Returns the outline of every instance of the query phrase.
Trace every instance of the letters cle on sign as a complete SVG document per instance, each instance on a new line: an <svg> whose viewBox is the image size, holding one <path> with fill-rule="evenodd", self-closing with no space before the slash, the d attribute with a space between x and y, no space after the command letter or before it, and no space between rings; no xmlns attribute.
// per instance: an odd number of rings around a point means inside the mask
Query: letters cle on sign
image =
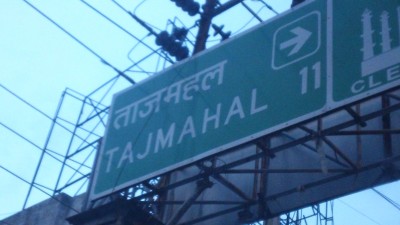
<svg viewBox="0 0 400 225"><path fill-rule="evenodd" d="M200 90L207 91L211 89L213 85L216 86L223 84L224 65L228 62L226 60L179 81L150 95L131 104L115 111L116 117L113 123L113 127L117 130L122 127L126 127L130 123L132 124L136 122L137 118L145 118L151 114L159 112L161 102L178 104L182 101L189 101L193 99L193 95Z"/></svg>

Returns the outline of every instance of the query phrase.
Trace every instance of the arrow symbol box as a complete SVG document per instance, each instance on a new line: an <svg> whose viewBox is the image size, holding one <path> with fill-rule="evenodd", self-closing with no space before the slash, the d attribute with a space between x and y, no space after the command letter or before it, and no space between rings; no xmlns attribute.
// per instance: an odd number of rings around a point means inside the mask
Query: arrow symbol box
<svg viewBox="0 0 400 225"><path fill-rule="evenodd" d="M290 56L299 52L304 46L307 41L311 37L312 33L309 31L301 27L297 27L291 30L291 31L294 35L295 33L295 37L291 39L280 44L280 50L283 50L289 48L293 46L293 47L289 53L288 56Z"/></svg>
<svg viewBox="0 0 400 225"><path fill-rule="evenodd" d="M271 65L273 69L278 70L304 59L307 58L317 52L321 44L321 17L320 12L314 11L310 13L282 26L275 31L273 39L272 58Z"/></svg>

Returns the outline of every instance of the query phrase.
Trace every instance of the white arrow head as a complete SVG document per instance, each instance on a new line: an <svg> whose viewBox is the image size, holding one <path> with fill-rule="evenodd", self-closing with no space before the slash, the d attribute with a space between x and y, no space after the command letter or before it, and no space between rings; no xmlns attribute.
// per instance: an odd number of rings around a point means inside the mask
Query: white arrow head
<svg viewBox="0 0 400 225"><path fill-rule="evenodd" d="M289 31L296 35L295 37L291 39L280 44L280 50L281 50L294 46L290 52L289 52L288 56L290 56L298 52L304 45L311 36L312 34L313 33L300 27L297 27Z"/></svg>

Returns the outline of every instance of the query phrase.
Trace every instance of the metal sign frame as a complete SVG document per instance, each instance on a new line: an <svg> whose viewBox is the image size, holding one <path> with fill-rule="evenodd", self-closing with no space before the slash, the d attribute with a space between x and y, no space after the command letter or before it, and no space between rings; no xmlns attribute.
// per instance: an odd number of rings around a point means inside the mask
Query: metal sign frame
<svg viewBox="0 0 400 225"><path fill-rule="evenodd" d="M230 40L225 43L198 55L187 61L178 64L134 87L121 92L114 97L113 103L105 137L99 157L102 161L98 162L94 174L94 183L90 193L90 200L96 199L162 174L171 171L199 160L255 140L263 136L309 119L313 118L340 107L400 85L400 78L361 92L349 97L334 101L334 80L335 72L333 59L334 54L333 43L338 39L333 37L333 1L314 1L307 2L297 9L285 13ZM95 191L99 176L104 176L104 171L100 173L101 168L106 168L104 160L106 146L109 139L109 131L111 126L115 125L115 112L123 108L117 108L115 103L117 98L132 90L138 90L147 94L154 93L141 88L154 82L172 71L187 71L186 65L197 67L195 62L203 57L207 57L214 52L223 49L231 43L238 42L247 35L269 26L275 22L289 20L281 26L271 28L273 32L272 41L274 45L272 49L272 57L270 65L277 74L300 74L298 92L304 95L312 91L324 92L323 103L312 107L309 111L287 117L284 121L279 121L274 124L227 142L210 148L205 148L199 153L153 171L132 178L128 181L119 182L119 178L125 168L124 161L130 161L132 156L121 152L120 160L112 161L110 155L108 164L117 163L123 169L117 176L110 180L111 187L99 191ZM257 100L253 100L257 94L265 97L267 93L254 92L254 88L250 95L250 110L261 111L270 106L270 102L258 105ZM309 28L298 25L297 21L308 20L313 20L317 17L317 36ZM170 125L166 132L162 134L159 145L164 147L169 145L167 136L172 135L170 131L177 127ZM228 119L231 112L240 117L242 116L238 108L240 104L234 96L228 115ZM190 124L194 122L188 119L184 122L180 139L184 135L190 134ZM212 64L202 63L212 68L219 65L224 65L231 62L221 59ZM307 49L302 47L310 38L318 42ZM277 62L274 57L279 57L289 62L276 66ZM322 54L326 59L303 61L313 56L317 58ZM296 64L298 62L303 63L287 71L285 67ZM303 57L297 58L291 57L299 53ZM190 81L191 77L186 76L181 79ZM169 82L173 87L174 77ZM314 9L313 4L317 5L320 9ZM211 86L204 85L204 91ZM153 113L159 112L156 106ZM200 74L192 71L188 74ZM310 81L311 74L315 80ZM187 95L188 100L194 96ZM281 36L284 40L277 41ZM164 90L169 93L170 88ZM286 108L279 108L280 112ZM203 85L207 82L202 79ZM201 95L207 96L203 91ZM327 23L321 23L326 19ZM109 178L101 178L105 181ZM218 107L213 109L219 111ZM309 13L304 14L304 10ZM300 17L296 15L304 15Z"/></svg>

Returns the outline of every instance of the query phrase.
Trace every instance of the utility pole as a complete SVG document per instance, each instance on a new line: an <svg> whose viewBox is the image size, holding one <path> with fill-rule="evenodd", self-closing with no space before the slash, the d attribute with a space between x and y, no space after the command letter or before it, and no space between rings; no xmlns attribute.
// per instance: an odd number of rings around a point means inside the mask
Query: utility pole
<svg viewBox="0 0 400 225"><path fill-rule="evenodd" d="M297 5L305 1L306 0L292 0L291 8L292 6L292 8Z"/></svg>
<svg viewBox="0 0 400 225"><path fill-rule="evenodd" d="M199 22L199 28L198 33L196 39L195 46L193 51L193 55L194 55L203 50L206 48L206 42L209 35L208 35L211 24L212 18L213 18L214 10L217 4L217 0L207 0L205 4L203 6L203 13L201 14L201 18Z"/></svg>
<svg viewBox="0 0 400 225"><path fill-rule="evenodd" d="M207 0L205 4L202 6L203 10L203 13L201 14L201 18L199 22L199 29L198 33L196 37L196 41L195 46L193 51L193 55L194 55L203 50L206 48L206 42L209 35L208 35L211 24L213 17L214 17L231 8L239 3L243 2L243 0L231 0L221 5L218 4L218 0ZM219 5L218 7L216 6Z"/></svg>

